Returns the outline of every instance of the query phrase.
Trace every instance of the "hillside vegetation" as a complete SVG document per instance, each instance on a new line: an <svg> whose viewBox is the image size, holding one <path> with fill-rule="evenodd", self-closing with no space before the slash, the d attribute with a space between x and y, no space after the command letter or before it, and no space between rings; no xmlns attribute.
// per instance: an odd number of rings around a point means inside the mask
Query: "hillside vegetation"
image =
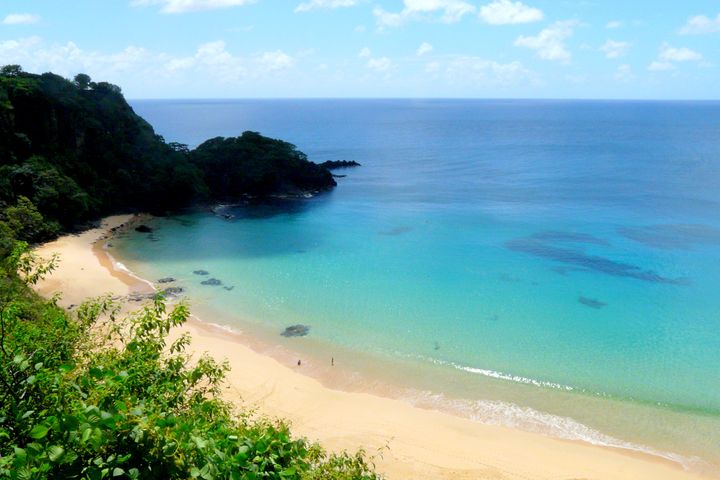
<svg viewBox="0 0 720 480"><path fill-rule="evenodd" d="M39 75L26 73L16 64L0 69L0 210L17 205L24 209L33 204L48 222L44 225L22 231L24 239L37 241L82 222L111 213L141 210L160 213L203 202L235 200L247 195L262 196L322 191L334 187L336 183L328 169L310 162L293 144L245 131L240 137L210 139L193 150L182 144L165 142L146 121L134 113L117 86L104 82L94 83L85 75L78 75L73 82L49 72Z"/></svg>

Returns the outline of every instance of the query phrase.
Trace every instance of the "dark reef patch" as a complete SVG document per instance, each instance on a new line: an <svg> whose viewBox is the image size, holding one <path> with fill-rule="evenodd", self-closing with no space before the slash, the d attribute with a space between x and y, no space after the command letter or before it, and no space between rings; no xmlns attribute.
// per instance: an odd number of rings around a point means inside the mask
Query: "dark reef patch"
<svg viewBox="0 0 720 480"><path fill-rule="evenodd" d="M413 230L413 228L412 227L404 226L400 226L385 230L379 232L380 235L391 236L396 236L404 234L409 232Z"/></svg>
<svg viewBox="0 0 720 480"><path fill-rule="evenodd" d="M624 227L618 229L618 233L624 237L649 247L668 250L677 249L689 250L698 245L720 245L720 229L700 224L666 224L638 227Z"/></svg>
<svg viewBox="0 0 720 480"><path fill-rule="evenodd" d="M645 270L638 266L609 259L601 256L588 254L582 250L565 245L566 240L561 241L561 246L554 245L545 238L539 239L533 236L507 241L505 245L507 249L550 260L565 265L559 273L564 274L570 271L579 269L614 276L632 278L648 282L680 285L688 283L687 279L665 277L651 270Z"/></svg>
<svg viewBox="0 0 720 480"><path fill-rule="evenodd" d="M199 269L200 270L195 270L194 269L193 274L198 275L204 276L209 274L209 272L205 270Z"/></svg>
<svg viewBox="0 0 720 480"><path fill-rule="evenodd" d="M548 242L558 242L581 243L607 246L611 245L606 240L587 234L573 232L555 231L547 231L533 234L530 238Z"/></svg>
<svg viewBox="0 0 720 480"><path fill-rule="evenodd" d="M578 297L578 302L588 307L595 309L600 309L606 307L607 303L592 298L581 296Z"/></svg>
<svg viewBox="0 0 720 480"><path fill-rule="evenodd" d="M214 278L210 278L210 279L202 281L201 284L203 285L214 286L218 286L222 285L222 281L218 279Z"/></svg>

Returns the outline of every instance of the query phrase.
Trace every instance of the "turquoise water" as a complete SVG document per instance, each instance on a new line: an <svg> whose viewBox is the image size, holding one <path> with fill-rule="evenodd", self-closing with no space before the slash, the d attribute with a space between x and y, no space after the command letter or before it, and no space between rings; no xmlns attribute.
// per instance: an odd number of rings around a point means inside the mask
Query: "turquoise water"
<svg viewBox="0 0 720 480"><path fill-rule="evenodd" d="M132 104L167 140L194 144L214 135L236 135L247 128L294 142L314 160L354 159L364 166L343 171L336 191L312 199L227 209L235 217L229 221L205 212L154 220L154 235L133 234L116 242L115 254L144 277L176 276L197 309L232 327L319 357L335 356L353 370L402 386L406 399L485 420L599 443L645 445L656 451L701 458L714 465L720 458L720 179L720 103L462 101L139 101ZM294 322L310 325L310 336L287 340L277 334ZM203 286L196 270L205 269L223 286Z"/></svg>

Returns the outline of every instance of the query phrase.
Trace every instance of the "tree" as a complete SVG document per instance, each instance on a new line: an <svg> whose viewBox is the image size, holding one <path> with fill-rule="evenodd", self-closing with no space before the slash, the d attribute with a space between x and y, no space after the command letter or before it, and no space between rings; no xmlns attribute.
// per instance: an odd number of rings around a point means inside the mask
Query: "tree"
<svg viewBox="0 0 720 480"><path fill-rule="evenodd" d="M1 70L0 68L0 73L2 76L15 77L19 76L23 71L22 66L15 64L4 65Z"/></svg>
<svg viewBox="0 0 720 480"><path fill-rule="evenodd" d="M74 83L82 90L87 90L90 86L91 82L91 78L89 75L82 73L78 73L74 78Z"/></svg>

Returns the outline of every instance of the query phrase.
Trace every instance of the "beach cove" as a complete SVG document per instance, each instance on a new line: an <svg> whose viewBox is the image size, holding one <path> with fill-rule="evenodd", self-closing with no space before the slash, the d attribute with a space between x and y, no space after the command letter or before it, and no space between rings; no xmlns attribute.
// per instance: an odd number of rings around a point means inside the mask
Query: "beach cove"
<svg viewBox="0 0 720 480"><path fill-rule="evenodd" d="M332 450L365 448L370 455L382 449L382 455L376 458L379 469L391 479L412 478L554 479L561 478L634 479L699 479L707 477L685 471L677 463L651 456L618 449L599 447L573 441L566 441L497 426L485 425L444 413L415 407L403 401L361 393L350 393L327 388L318 381L303 375L294 367L257 353L236 335L230 335L200 321L192 321L173 334L190 333L193 339L192 349L197 352L210 352L218 359L227 358L232 368L227 380L226 398L238 405L257 408L261 414L290 420L296 433L321 442ZM45 297L62 291L61 305L76 305L86 298L106 294L122 297L134 291L148 292L149 285L122 268L102 248L111 236L111 230L133 219L130 215L106 218L101 228L59 238L36 249L41 256L59 253L61 260L59 268L36 288Z"/></svg>

